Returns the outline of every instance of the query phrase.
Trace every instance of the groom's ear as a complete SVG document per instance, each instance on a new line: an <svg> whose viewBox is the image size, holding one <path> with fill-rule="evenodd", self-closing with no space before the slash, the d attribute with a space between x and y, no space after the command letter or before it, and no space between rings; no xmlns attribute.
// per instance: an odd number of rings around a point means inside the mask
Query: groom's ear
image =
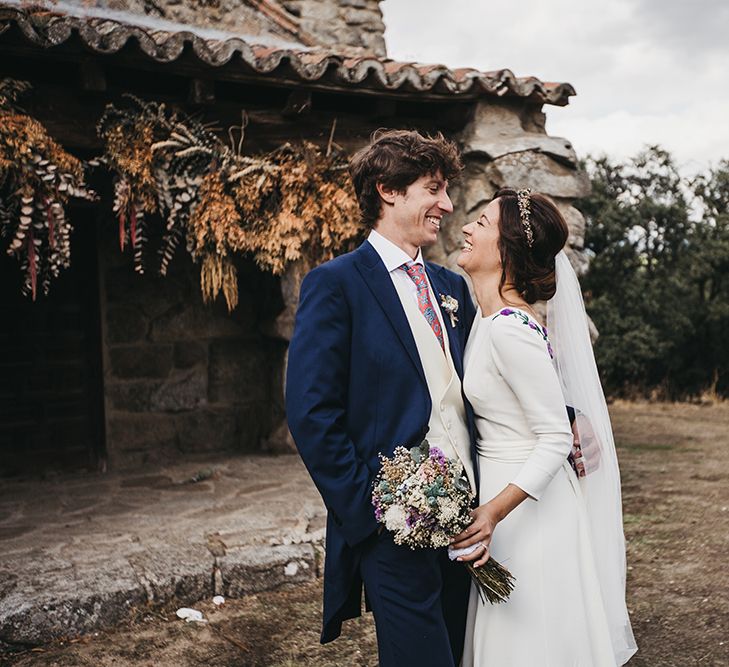
<svg viewBox="0 0 729 667"><path fill-rule="evenodd" d="M398 194L398 190L394 188L385 185L377 181L376 186L377 191L384 203L391 205L393 205L397 194Z"/></svg>

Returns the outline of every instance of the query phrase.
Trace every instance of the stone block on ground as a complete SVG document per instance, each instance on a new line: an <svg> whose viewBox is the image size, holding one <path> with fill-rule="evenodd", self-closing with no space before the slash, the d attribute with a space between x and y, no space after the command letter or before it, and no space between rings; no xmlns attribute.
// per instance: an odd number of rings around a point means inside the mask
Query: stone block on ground
<svg viewBox="0 0 729 667"><path fill-rule="evenodd" d="M250 546L228 549L225 555L217 559L221 574L224 588L224 595L231 597L240 597L244 595L272 589L285 584L294 584L313 580L316 576L316 551L312 544L295 544L276 546Z"/></svg>
<svg viewBox="0 0 729 667"><path fill-rule="evenodd" d="M130 557L129 562L145 592L149 603L164 603L175 599L184 604L192 604L198 600L213 597L213 574L214 558L204 543L176 544L174 549L163 545L152 547L146 547L140 552Z"/></svg>
<svg viewBox="0 0 729 667"><path fill-rule="evenodd" d="M146 595L128 562L122 558L105 558L104 562L75 564L71 567L53 566L52 560L47 560L42 572L36 572L34 577L30 578L27 573L23 573L23 583L3 597L0 607L0 640L10 643L35 645L56 638L76 636L121 622L127 617L131 608L146 602ZM90 568L92 575L86 576Z"/></svg>
<svg viewBox="0 0 729 667"><path fill-rule="evenodd" d="M0 489L0 529L11 529L0 540L0 643L41 644L60 637L72 638L126 621L133 609L166 602L190 607L219 593L232 597L312 580L316 577L325 517L324 505L298 456L191 457L185 462L122 473L99 475L64 475L51 479L8 480ZM131 415L129 435L140 438L139 432L155 424L147 416ZM12 531L21 516L31 529L27 532ZM63 506L72 512L63 515Z"/></svg>

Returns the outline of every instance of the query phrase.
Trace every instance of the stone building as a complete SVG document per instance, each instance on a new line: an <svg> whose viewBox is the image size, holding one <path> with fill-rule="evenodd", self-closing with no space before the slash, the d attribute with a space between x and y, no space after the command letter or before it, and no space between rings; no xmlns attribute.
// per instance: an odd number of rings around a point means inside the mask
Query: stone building
<svg viewBox="0 0 729 667"><path fill-rule="evenodd" d="M544 105L566 105L573 87L514 76L509 70L485 72L387 60L379 0L111 0L54 2L45 9L10 0L0 1L0 76L31 81L34 91L23 107L69 151L83 158L100 154L102 146L93 129L106 104L127 92L198 114L224 128L239 122L241 109L248 111L245 151L271 150L287 140L307 139L323 145L335 129L335 141L347 151L355 151L377 127L396 127L445 132L463 146L467 171L451 190L456 211L445 224L439 246L430 250L431 258L451 266L460 243L460 227L501 185L530 186L555 198L570 224L574 260L580 264L584 221L570 202L588 192L589 184L568 141L546 135ZM72 266L55 282L49 297L33 303L20 296L17 265L4 254L0 259L1 385L0 475L63 468L129 469L178 457L285 449L282 376L301 276L295 267L280 280L258 270L252 261L240 258L240 306L229 316L223 304L203 305L194 267L185 252L178 251L168 277L135 274L129 254L121 254L115 238L109 182L92 183L102 196L97 203L74 207L69 214L75 225Z"/></svg>

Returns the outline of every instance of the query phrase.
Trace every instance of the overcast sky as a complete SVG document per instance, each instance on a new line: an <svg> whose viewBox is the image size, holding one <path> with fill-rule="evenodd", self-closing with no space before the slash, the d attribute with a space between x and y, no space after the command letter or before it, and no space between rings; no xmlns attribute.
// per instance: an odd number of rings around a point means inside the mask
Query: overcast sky
<svg viewBox="0 0 729 667"><path fill-rule="evenodd" d="M388 56L396 60L443 63L451 67L467 66L484 70L509 69L518 76L535 76L544 81L570 82L578 92L567 107L545 106L548 134L569 138L580 155L605 153L620 158L634 154L647 143L658 143L672 151L684 172L694 172L729 156L729 0L449 0L383 0L381 7L384 15Z"/></svg>

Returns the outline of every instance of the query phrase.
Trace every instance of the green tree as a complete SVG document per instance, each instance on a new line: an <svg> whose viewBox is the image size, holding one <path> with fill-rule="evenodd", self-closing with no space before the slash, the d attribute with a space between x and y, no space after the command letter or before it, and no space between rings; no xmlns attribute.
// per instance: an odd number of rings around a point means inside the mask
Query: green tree
<svg viewBox="0 0 729 667"><path fill-rule="evenodd" d="M727 330L729 241L729 164L723 161L718 168L691 181L682 178L670 154L655 145L622 164L605 158L589 159L585 163L593 183L592 195L576 203L586 217L586 247L592 258L589 271L583 280L588 311L601 334L596 345L596 355L607 390L614 395L631 395L659 390L665 397L680 397L697 393L712 386L724 392L727 355L721 341L722 332Z"/></svg>

